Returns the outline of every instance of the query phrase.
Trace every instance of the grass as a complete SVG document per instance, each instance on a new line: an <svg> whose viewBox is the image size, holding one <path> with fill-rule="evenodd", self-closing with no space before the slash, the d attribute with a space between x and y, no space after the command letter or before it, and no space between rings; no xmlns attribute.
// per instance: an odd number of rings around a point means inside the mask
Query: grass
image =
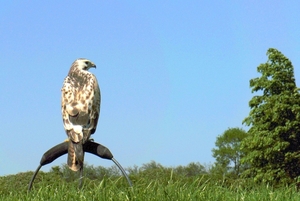
<svg viewBox="0 0 300 201"><path fill-rule="evenodd" d="M77 187L79 181L67 181L60 175L53 173L48 173L40 172L37 177L34 183L33 188L30 192L27 192L28 184L32 176L33 172L19 173L19 174L0 177L0 200L6 201L27 200L39 201L46 200L86 200L109 201L118 200L159 201L167 200L176 201L199 201L203 200L208 201L267 201L298 201L300 197L300 193L296 191L294 187L287 187L273 188L267 185L254 185L251 181L243 180L235 180L230 182L218 181L214 181L206 175L195 176L191 177L184 177L172 174L174 172L160 172L159 170L156 172L147 173L130 176L134 186L130 188L124 177L105 177L101 180L92 180L85 178L83 187L80 191Z"/></svg>

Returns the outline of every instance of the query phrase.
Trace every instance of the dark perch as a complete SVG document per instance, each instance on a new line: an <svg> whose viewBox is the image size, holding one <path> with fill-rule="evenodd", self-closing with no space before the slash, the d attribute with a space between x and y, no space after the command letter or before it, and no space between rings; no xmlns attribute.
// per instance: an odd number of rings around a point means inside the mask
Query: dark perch
<svg viewBox="0 0 300 201"><path fill-rule="evenodd" d="M108 148L100 144L91 141L87 141L83 146L84 153L85 152L87 152L95 155L101 158L111 160L116 164L126 178L130 186L132 187L132 184L128 176L125 171L122 167L117 161L118 160L114 159L112 154ZM52 162L61 156L68 153L68 142L64 142L62 143L57 145L53 147L46 152L44 154L41 159L40 164L36 170L30 182L28 187L28 191L30 191L34 180L41 167ZM80 171L80 175L79 188L83 187L82 186L82 182L83 170L81 167Z"/></svg>

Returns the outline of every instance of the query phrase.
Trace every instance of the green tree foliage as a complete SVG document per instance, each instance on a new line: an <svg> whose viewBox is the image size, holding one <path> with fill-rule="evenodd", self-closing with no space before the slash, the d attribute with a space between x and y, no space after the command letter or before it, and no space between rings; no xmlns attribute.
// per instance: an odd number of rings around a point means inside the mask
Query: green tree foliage
<svg viewBox="0 0 300 201"><path fill-rule="evenodd" d="M143 164L141 168L139 169L142 171L146 171L150 170L150 171L152 170L163 169L163 166L160 164L152 160L151 162Z"/></svg>
<svg viewBox="0 0 300 201"><path fill-rule="evenodd" d="M214 159L215 157L218 169L224 171L223 173L225 173L233 169L232 173L236 176L240 174L241 169L241 165L240 161L242 156L244 156L244 152L240 149L240 146L242 141L247 135L247 134L243 129L237 128L228 128L222 135L218 136L216 141L215 144L217 148L212 149ZM233 164L233 168L230 167L230 164Z"/></svg>
<svg viewBox="0 0 300 201"><path fill-rule="evenodd" d="M242 143L242 147L247 154L241 161L249 164L250 168L246 171L244 175L254 177L255 181L270 182L289 182L300 175L300 96L295 82L294 71L291 61L287 58L279 51L271 48L267 52L268 58L267 62L258 66L257 70L262 76L250 80L250 85L252 92L259 92L260 95L254 96L249 103L251 110L248 117L242 122L251 127L248 132L248 137Z"/></svg>
<svg viewBox="0 0 300 201"><path fill-rule="evenodd" d="M132 166L134 167L130 167L126 168L127 173L130 175L138 175L139 171L139 167L136 165Z"/></svg>
<svg viewBox="0 0 300 201"><path fill-rule="evenodd" d="M205 167L198 162L196 163L192 162L185 166L181 166L181 165L174 168L174 173L187 177L197 176L205 174L207 174Z"/></svg>

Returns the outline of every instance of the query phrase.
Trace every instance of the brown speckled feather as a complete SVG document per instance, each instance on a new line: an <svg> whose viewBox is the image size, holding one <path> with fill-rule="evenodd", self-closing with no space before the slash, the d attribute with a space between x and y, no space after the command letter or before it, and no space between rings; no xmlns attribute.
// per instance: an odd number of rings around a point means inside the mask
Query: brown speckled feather
<svg viewBox="0 0 300 201"><path fill-rule="evenodd" d="M68 76L65 78L62 89L62 100L61 102L64 127L69 138L68 161L69 168L75 171L79 170L83 164L84 155L82 145L89 139L91 134L95 133L100 112L100 108L101 98L100 91L96 77L91 73L87 71L90 68L95 66L91 61L84 59L78 59L71 66Z"/></svg>

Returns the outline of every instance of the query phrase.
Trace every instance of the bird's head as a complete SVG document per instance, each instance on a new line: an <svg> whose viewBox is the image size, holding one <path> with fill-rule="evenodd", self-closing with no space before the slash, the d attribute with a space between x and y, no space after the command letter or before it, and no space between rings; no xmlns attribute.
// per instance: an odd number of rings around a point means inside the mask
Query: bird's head
<svg viewBox="0 0 300 201"><path fill-rule="evenodd" d="M81 58L77 59L74 63L76 63L77 64L77 68L80 70L89 70L91 68L96 68L96 65L91 61L87 59Z"/></svg>
<svg viewBox="0 0 300 201"><path fill-rule="evenodd" d="M75 72L85 71L85 72L89 70L91 68L96 68L96 65L91 61L87 59L81 58L78 59L73 62L71 67L69 71L69 75L73 74Z"/></svg>

